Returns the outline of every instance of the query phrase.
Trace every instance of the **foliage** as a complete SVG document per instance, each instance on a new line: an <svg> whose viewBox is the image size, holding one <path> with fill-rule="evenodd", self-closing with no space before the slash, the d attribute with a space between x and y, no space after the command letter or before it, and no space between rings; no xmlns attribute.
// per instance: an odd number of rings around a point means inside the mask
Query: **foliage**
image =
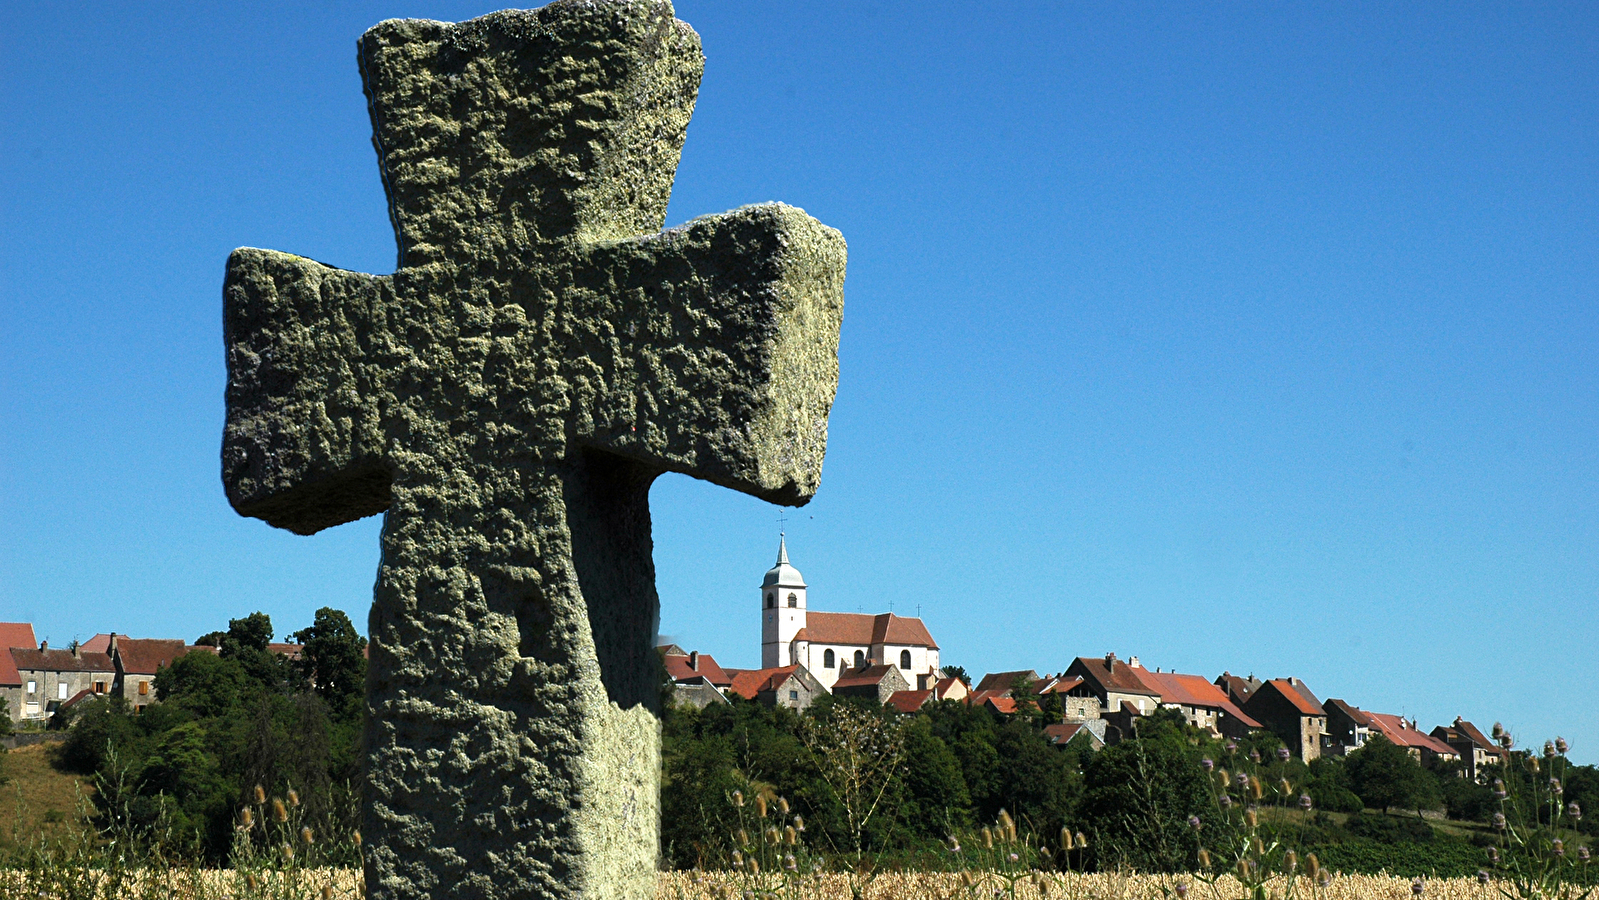
<svg viewBox="0 0 1599 900"><path fill-rule="evenodd" d="M347 832L353 828L363 710L358 700L365 669L349 660L352 646L359 653L360 642L342 613L324 608L302 635L317 648L301 669L269 650L271 620L262 612L232 621L220 639L221 653L191 652L159 670L154 680L157 702L136 714L120 696L84 706L70 720L60 759L67 769L94 776L117 788L113 795L95 794L96 819L103 827L112 813L129 818L129 828L160 829L169 836L166 845L206 861L222 861L236 849L233 815L258 785L281 796L292 790L305 800L296 814L317 833Z"/></svg>
<svg viewBox="0 0 1599 900"><path fill-rule="evenodd" d="M1406 749L1390 742L1380 735L1372 735L1361 748L1348 755L1346 766L1353 791L1361 797L1366 806L1381 809L1385 812L1394 807L1418 810L1434 806L1439 800L1436 781Z"/></svg>

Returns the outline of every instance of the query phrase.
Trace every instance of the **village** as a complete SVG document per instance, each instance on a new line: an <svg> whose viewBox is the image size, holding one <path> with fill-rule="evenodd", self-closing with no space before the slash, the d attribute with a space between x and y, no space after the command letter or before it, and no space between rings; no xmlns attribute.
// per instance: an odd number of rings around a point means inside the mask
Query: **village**
<svg viewBox="0 0 1599 900"><path fill-rule="evenodd" d="M786 539L781 537L777 561L762 580L762 668L742 669L721 666L712 655L669 644L658 647L676 701L700 707L737 698L802 710L824 695L870 699L910 715L930 702L951 701L982 707L1002 718L1030 712L1046 718L1045 733L1058 748L1079 740L1094 751L1133 735L1139 719L1162 710L1176 710L1188 723L1219 738L1240 739L1257 730L1275 734L1296 758L1307 763L1323 756L1346 756L1377 735L1402 748L1421 763L1459 762L1458 772L1474 780L1503 758L1504 750L1472 722L1460 717L1428 730L1400 715L1368 711L1341 698L1321 700L1303 680L1293 676L1266 679L1224 671L1215 677L1148 668L1137 655L1077 657L1058 674L1041 674L1031 669L991 672L972 683L963 672L940 666L940 648L921 618L895 615L827 612L807 609L807 583L788 557Z"/></svg>
<svg viewBox="0 0 1599 900"><path fill-rule="evenodd" d="M1474 723L1463 718L1428 729L1400 715L1369 711L1341 698L1322 699L1299 677L1262 678L1225 671L1214 677L1148 668L1137 655L1076 656L1059 674L1041 674L1031 669L991 672L972 682L963 671L941 666L939 646L920 617L809 610L805 578L789 560L785 537L780 539L778 559L761 581L762 668L748 669L721 666L713 655L668 643L657 647L673 702L699 707L740 699L803 710L823 696L863 698L911 715L928 703L951 701L983 708L1000 718L1026 713L1045 718L1044 734L1059 748L1079 741L1091 751L1115 744L1134 733L1140 718L1173 709L1189 724L1218 738L1241 739L1254 731L1275 734L1294 757L1306 763L1324 756L1344 756L1379 735L1424 764L1456 763L1461 776L1476 780L1503 758L1504 750ZM138 639L107 632L60 649L36 640L30 623L0 623L0 689L13 725L44 725L85 703L111 696L123 697L135 713L158 700L154 683L159 670L189 652L219 653L218 645L171 639ZM290 659L299 657L299 644L272 642L266 649Z"/></svg>

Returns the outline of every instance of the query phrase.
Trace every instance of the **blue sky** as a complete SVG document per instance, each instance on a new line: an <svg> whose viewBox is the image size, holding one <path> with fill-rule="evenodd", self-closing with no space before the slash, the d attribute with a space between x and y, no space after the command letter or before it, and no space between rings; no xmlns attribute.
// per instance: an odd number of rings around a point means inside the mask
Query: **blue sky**
<svg viewBox="0 0 1599 900"><path fill-rule="evenodd" d="M1599 14L1592 5L1123 5L680 2L677 14L701 32L708 60L668 223L757 201L783 199L842 230L850 244L840 388L821 493L786 526L815 609L922 612L948 660L975 672L1024 667L1059 672L1075 655L1138 654L1149 666L1304 678L1318 694L1422 720L1502 720L1530 739L1566 734L1579 760L1599 761L1599 372L1594 364L1599 263ZM0 620L29 620L54 643L103 631L191 638L259 608L285 633L331 604L364 621L377 560L377 518L302 539L232 514L218 482L223 377L219 284L234 246L275 247L366 272L391 272L395 257L353 52L356 36L383 17L471 18L492 5L394 2L364 4L8 7L0 33ZM652 491L663 631L734 666L758 663L757 581L775 553L778 508L673 475Z"/></svg>

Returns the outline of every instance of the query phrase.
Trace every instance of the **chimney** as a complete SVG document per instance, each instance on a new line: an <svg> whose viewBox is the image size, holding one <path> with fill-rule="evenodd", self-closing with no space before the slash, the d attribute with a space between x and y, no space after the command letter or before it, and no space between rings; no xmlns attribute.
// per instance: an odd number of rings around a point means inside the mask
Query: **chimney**
<svg viewBox="0 0 1599 900"><path fill-rule="evenodd" d="M1130 657L1128 662L1130 666L1137 668L1141 667L1139 657L1135 655Z"/></svg>
<svg viewBox="0 0 1599 900"><path fill-rule="evenodd" d="M1105 659L1105 663L1109 672L1113 674L1115 670L1116 657L1114 653L1112 652L1106 654Z"/></svg>
<svg viewBox="0 0 1599 900"><path fill-rule="evenodd" d="M42 652L48 651L48 641L46 640L41 641L39 649Z"/></svg>
<svg viewBox="0 0 1599 900"><path fill-rule="evenodd" d="M689 654L689 666L691 670L698 671L699 654L698 651L691 651Z"/></svg>
<svg viewBox="0 0 1599 900"><path fill-rule="evenodd" d="M109 641L107 651L108 655L116 654L118 649L118 635L113 631L109 636Z"/></svg>

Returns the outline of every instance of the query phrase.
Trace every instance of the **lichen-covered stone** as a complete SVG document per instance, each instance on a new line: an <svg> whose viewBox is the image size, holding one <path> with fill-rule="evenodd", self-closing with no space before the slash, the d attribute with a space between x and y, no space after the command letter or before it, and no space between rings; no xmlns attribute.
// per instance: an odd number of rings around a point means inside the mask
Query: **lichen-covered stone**
<svg viewBox="0 0 1599 900"><path fill-rule="evenodd" d="M663 0L577 0L456 23L385 21L362 36L358 51L400 256L393 276L366 276L275 251L240 249L230 257L223 294L228 377L222 477L237 511L302 534L385 511L381 561L372 613L364 831L372 897L652 898L658 838L658 732L652 644L657 621L647 490L658 473L676 470L779 503L804 504L818 486L835 383L846 247L839 233L784 204L754 205L659 232L703 63L697 37Z"/></svg>

